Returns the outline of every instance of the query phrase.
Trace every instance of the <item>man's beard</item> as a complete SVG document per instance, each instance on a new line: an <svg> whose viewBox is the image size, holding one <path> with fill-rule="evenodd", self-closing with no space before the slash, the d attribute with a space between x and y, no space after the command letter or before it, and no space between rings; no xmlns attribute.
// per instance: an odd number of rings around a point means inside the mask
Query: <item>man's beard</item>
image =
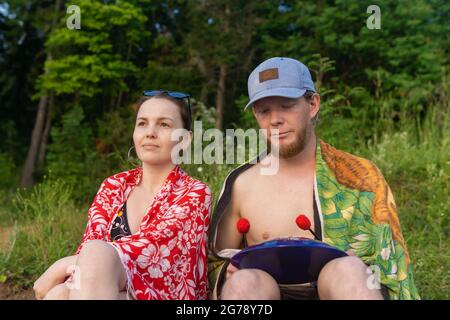
<svg viewBox="0 0 450 320"><path fill-rule="evenodd" d="M295 156L304 150L309 139L311 134L311 127L307 124L297 132L295 141L287 145L282 145L278 146L272 145L272 144L269 138L267 141L268 153L271 153L274 148L278 148L278 157L281 158L287 159Z"/></svg>

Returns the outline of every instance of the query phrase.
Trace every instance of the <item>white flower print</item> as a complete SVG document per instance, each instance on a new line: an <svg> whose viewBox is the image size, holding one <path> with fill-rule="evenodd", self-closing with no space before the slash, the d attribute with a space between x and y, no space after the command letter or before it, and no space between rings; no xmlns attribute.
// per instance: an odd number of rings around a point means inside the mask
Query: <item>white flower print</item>
<svg viewBox="0 0 450 320"><path fill-rule="evenodd" d="M153 244L149 244L148 247L143 249L141 255L138 256L137 261L138 265L143 269L147 269L149 273L151 278L159 278L163 277L163 272L165 272L169 269L170 265L169 260L165 258L171 254L166 245L156 248Z"/></svg>
<svg viewBox="0 0 450 320"><path fill-rule="evenodd" d="M388 260L390 255L390 249L388 248L384 248L382 249L380 254L383 260Z"/></svg>
<svg viewBox="0 0 450 320"><path fill-rule="evenodd" d="M184 255L180 256L178 254L174 256L173 262L174 262L170 270L170 275L174 277L176 282L178 282L187 277L187 275L190 271L190 265L187 260L187 257Z"/></svg>

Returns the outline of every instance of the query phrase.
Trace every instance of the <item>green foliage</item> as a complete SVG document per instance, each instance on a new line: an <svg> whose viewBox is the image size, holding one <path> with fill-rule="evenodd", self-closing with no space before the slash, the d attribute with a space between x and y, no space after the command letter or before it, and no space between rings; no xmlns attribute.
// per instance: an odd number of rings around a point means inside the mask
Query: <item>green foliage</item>
<svg viewBox="0 0 450 320"><path fill-rule="evenodd" d="M442 254L449 251L450 221L450 210L448 206L448 196L450 192L450 110L447 99L443 104L432 105L422 127L418 129L414 119L404 119L401 125L402 131L396 132L391 129L384 133L378 141L371 141L367 147L357 147L354 152L369 158L380 168L394 193L404 236L407 243L412 261L416 284L423 299L449 299L450 277L447 271L450 261L448 254Z"/></svg>
<svg viewBox="0 0 450 320"><path fill-rule="evenodd" d="M13 203L15 206L11 216L17 221L30 221L49 217L52 218L64 211L65 207L72 203L71 195L72 193L72 188L66 183L61 180L50 180L46 178L43 182L35 186L31 190L23 189L18 189L15 196Z"/></svg>
<svg viewBox="0 0 450 320"><path fill-rule="evenodd" d="M71 186L75 187L84 195L91 194L95 187L91 185L93 176L91 174L95 172L97 155L95 151L91 129L83 122L84 117L83 110L77 106L64 115L62 120L62 124L61 128L53 127L51 134L52 143L48 146L47 163L47 168L50 178L55 179L62 178Z"/></svg>
<svg viewBox="0 0 450 320"><path fill-rule="evenodd" d="M17 173L16 170L16 166L11 156L7 154L3 153L0 152L0 188L10 188L14 186L17 182L16 181L16 177Z"/></svg>
<svg viewBox="0 0 450 320"><path fill-rule="evenodd" d="M105 83L112 90L126 90L127 86L124 81L125 77L133 75L138 71L136 67L130 60L130 50L136 46L142 37L146 37L146 31L142 28L146 18L137 7L128 2L118 2L114 4L105 4L97 1L87 0L82 0L71 3L79 6L82 18L82 30L71 30L66 28L65 23L66 16L61 21L61 26L52 33L47 42L47 49L55 53L53 59L47 62L45 68L49 71L43 74L38 83L41 90L50 90L58 94L66 94L78 92L82 96L90 97L104 89Z"/></svg>
<svg viewBox="0 0 450 320"><path fill-rule="evenodd" d="M73 201L71 189L65 182L59 181L46 180L29 191L19 190L16 195L15 205L10 211L16 222L10 229L9 243L0 252L0 275L6 280L11 281L18 285L24 285L29 288L37 278L54 262L63 257L74 253L81 238L86 222L86 215L81 213Z"/></svg>

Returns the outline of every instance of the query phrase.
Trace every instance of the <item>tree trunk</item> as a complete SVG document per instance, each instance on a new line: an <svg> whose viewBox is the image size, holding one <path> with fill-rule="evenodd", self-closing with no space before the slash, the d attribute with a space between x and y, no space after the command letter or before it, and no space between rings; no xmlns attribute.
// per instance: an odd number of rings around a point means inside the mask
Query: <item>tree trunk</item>
<svg viewBox="0 0 450 320"><path fill-rule="evenodd" d="M200 101L207 105L208 105L208 97L209 89L215 81L211 71L207 66L204 59L203 59L198 51L194 49L190 49L190 63L198 68L203 78L201 91L200 94Z"/></svg>
<svg viewBox="0 0 450 320"><path fill-rule="evenodd" d="M28 151L27 156L24 167L22 173L20 184L21 187L29 187L34 184L34 180L33 175L37 158L38 153L42 138L45 119L47 108L47 104L48 96L45 92L40 98L37 112L35 124L32 132L31 143Z"/></svg>
<svg viewBox="0 0 450 320"><path fill-rule="evenodd" d="M39 100L37 111L35 124L32 132L31 141L23 169L20 182L20 187L31 187L34 183L34 179L33 174L38 160L45 157L45 146L42 150L43 144L42 140L45 135L45 129L48 132L50 126L49 119L45 116L49 117L48 110L48 92L44 90ZM55 0L54 11L54 15L48 33L49 33L55 28L58 18L59 11L61 4L61 0ZM46 62L52 60L52 56L50 52L47 52L46 58ZM48 72L47 68L44 72ZM48 128L46 127L48 122Z"/></svg>
<svg viewBox="0 0 450 320"><path fill-rule="evenodd" d="M39 153L37 163L37 167L40 167L44 165L46 151L46 147L51 124L51 116L54 104L54 96L52 92L49 96L47 112L46 113L46 122L41 142L39 149Z"/></svg>
<svg viewBox="0 0 450 320"><path fill-rule="evenodd" d="M222 130L223 126L223 118L225 106L225 90L227 74L228 69L225 61L222 61L220 65L219 79L217 84L216 105L216 120L215 127ZM231 11L227 3L225 1L225 6L224 10L222 31L226 36L229 32L229 28L230 16Z"/></svg>
<svg viewBox="0 0 450 320"><path fill-rule="evenodd" d="M117 110L121 107L123 96L123 92L124 91L120 90L118 95L116 105L115 110ZM127 62L130 60L132 49L132 45L130 41L128 44L126 57L125 61Z"/></svg>
<svg viewBox="0 0 450 320"><path fill-rule="evenodd" d="M216 101L216 121L215 126L216 128L221 130L223 127L223 118L225 103L225 85L227 74L227 67L225 64L221 64L220 67L219 79L217 88Z"/></svg>

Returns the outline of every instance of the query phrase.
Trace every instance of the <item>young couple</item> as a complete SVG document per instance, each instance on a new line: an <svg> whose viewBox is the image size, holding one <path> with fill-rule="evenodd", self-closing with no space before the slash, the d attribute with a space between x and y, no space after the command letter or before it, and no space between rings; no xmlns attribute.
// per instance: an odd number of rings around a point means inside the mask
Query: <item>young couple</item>
<svg viewBox="0 0 450 320"><path fill-rule="evenodd" d="M178 142L170 138L175 129L186 129L186 142L192 138L189 95L180 92L146 91L139 102L133 136L134 147L142 166L110 177L103 181L88 213L88 223L80 246L74 255L57 260L34 284L37 299L208 299L210 286L216 299L419 299L413 280L410 259L401 231L393 197L389 187L377 167L369 161L338 150L317 138L314 130L319 116L320 100L307 67L297 60L277 57L266 60L253 70L248 79L249 102L245 108L250 107L260 128L267 131L268 151L253 164L249 162L232 171L225 180L210 226L211 192L206 184L187 175L172 159L172 150ZM308 216L321 240L346 252L348 256L330 261L321 271L317 283L293 285L278 284L268 273L257 269L236 269L219 253L223 249L242 247L243 237L235 227L239 219L246 218L251 224L245 243L251 245L279 237L311 237L294 224L299 211ZM278 171L272 175L261 175L261 158L267 161L278 161ZM369 266L376 266L378 286L368 286ZM208 250L211 257L208 282Z"/></svg>

